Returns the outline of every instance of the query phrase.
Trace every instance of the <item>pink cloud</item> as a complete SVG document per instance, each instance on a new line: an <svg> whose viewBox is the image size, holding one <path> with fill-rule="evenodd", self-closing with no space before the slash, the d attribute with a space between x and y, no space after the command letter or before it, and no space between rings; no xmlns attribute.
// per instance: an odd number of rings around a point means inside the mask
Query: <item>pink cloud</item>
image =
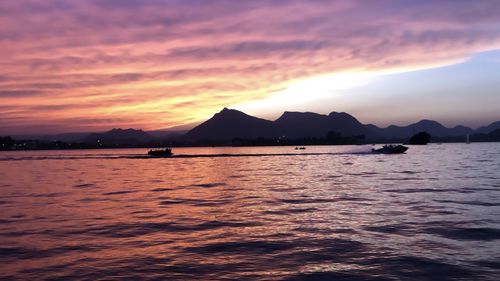
<svg viewBox="0 0 500 281"><path fill-rule="evenodd" d="M31 121L71 125L72 117L92 115L92 120L115 118L114 126L127 126L131 115L140 120L132 122L150 128L167 126L198 119L222 106L264 97L294 80L334 72L356 69L380 70L403 67L410 68L462 59L475 52L500 47L500 3L496 1L331 1L211 1L126 1L62 1L21 0L1 2L0 7L0 103L9 105L12 111L2 113L7 119L13 110L27 122L21 123L12 118L8 126L0 123L0 132L7 132L17 125L26 126ZM88 108L73 105L94 103L95 111L88 113ZM161 112L176 112L168 117ZM42 113L55 115L44 119ZM158 111L158 104L164 107L164 111Z"/></svg>

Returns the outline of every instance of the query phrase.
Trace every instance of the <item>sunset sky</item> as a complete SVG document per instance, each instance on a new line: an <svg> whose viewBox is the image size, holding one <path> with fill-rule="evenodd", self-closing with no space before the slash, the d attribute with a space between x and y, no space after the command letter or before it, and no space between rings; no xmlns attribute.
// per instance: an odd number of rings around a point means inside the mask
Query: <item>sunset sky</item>
<svg viewBox="0 0 500 281"><path fill-rule="evenodd" d="M159 129L205 120L224 107L235 108L263 118L275 119L285 110L322 112L347 111L364 122L384 126L391 124L406 124L426 118L436 120L450 126L461 124L474 127L500 120L500 1L492 0L408 1L277 1L191 0L0 0L0 134L33 134L108 130L114 127L128 128Z"/></svg>

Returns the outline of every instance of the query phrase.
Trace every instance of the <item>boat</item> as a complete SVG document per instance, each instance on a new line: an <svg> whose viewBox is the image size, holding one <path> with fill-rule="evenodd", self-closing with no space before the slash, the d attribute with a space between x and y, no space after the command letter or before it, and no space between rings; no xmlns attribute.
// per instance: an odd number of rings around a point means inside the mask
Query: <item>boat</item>
<svg viewBox="0 0 500 281"><path fill-rule="evenodd" d="M372 151L373 153L386 154L398 154L405 153L408 149L408 147L401 145L385 145L381 148L377 149L373 148Z"/></svg>
<svg viewBox="0 0 500 281"><path fill-rule="evenodd" d="M303 147L295 147L295 150L304 150L307 148Z"/></svg>
<svg viewBox="0 0 500 281"><path fill-rule="evenodd" d="M162 149L153 149L149 150L148 155L154 157L168 157L173 155L171 148L166 148Z"/></svg>

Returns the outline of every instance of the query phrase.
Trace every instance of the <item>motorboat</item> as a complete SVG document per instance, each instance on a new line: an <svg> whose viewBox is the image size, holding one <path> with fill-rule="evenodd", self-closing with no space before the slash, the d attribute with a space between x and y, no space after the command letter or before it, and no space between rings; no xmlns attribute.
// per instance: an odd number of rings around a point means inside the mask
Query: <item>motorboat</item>
<svg viewBox="0 0 500 281"><path fill-rule="evenodd" d="M148 155L154 157L168 157L173 155L171 148L166 148L162 149L153 149L149 150Z"/></svg>
<svg viewBox="0 0 500 281"><path fill-rule="evenodd" d="M394 145L390 144L392 145L385 145L381 148L377 149L373 148L372 151L373 153L386 154L398 154L405 153L408 149L408 147L401 145Z"/></svg>

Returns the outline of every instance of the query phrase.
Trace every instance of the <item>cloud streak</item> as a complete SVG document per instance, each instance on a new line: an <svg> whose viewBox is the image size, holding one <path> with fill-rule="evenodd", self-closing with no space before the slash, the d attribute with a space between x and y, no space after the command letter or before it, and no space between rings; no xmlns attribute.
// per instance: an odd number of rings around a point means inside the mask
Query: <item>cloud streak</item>
<svg viewBox="0 0 500 281"><path fill-rule="evenodd" d="M297 80L330 73L361 70L368 71L383 71L391 69L415 69L462 60L476 52L500 47L500 3L496 1L366 1L240 1L218 0L211 1L187 0L116 1L106 0L21 0L0 2L0 102L13 110L2 114L12 118L8 127L0 127L0 134L26 130L30 120L57 131L55 124L68 129L76 117L89 122L89 127L103 130L109 127L128 127L130 122L151 129L166 127L205 118L220 107L265 98ZM14 117L27 121L18 124ZM86 104L94 104L91 111ZM109 122L96 122L101 119Z"/></svg>

